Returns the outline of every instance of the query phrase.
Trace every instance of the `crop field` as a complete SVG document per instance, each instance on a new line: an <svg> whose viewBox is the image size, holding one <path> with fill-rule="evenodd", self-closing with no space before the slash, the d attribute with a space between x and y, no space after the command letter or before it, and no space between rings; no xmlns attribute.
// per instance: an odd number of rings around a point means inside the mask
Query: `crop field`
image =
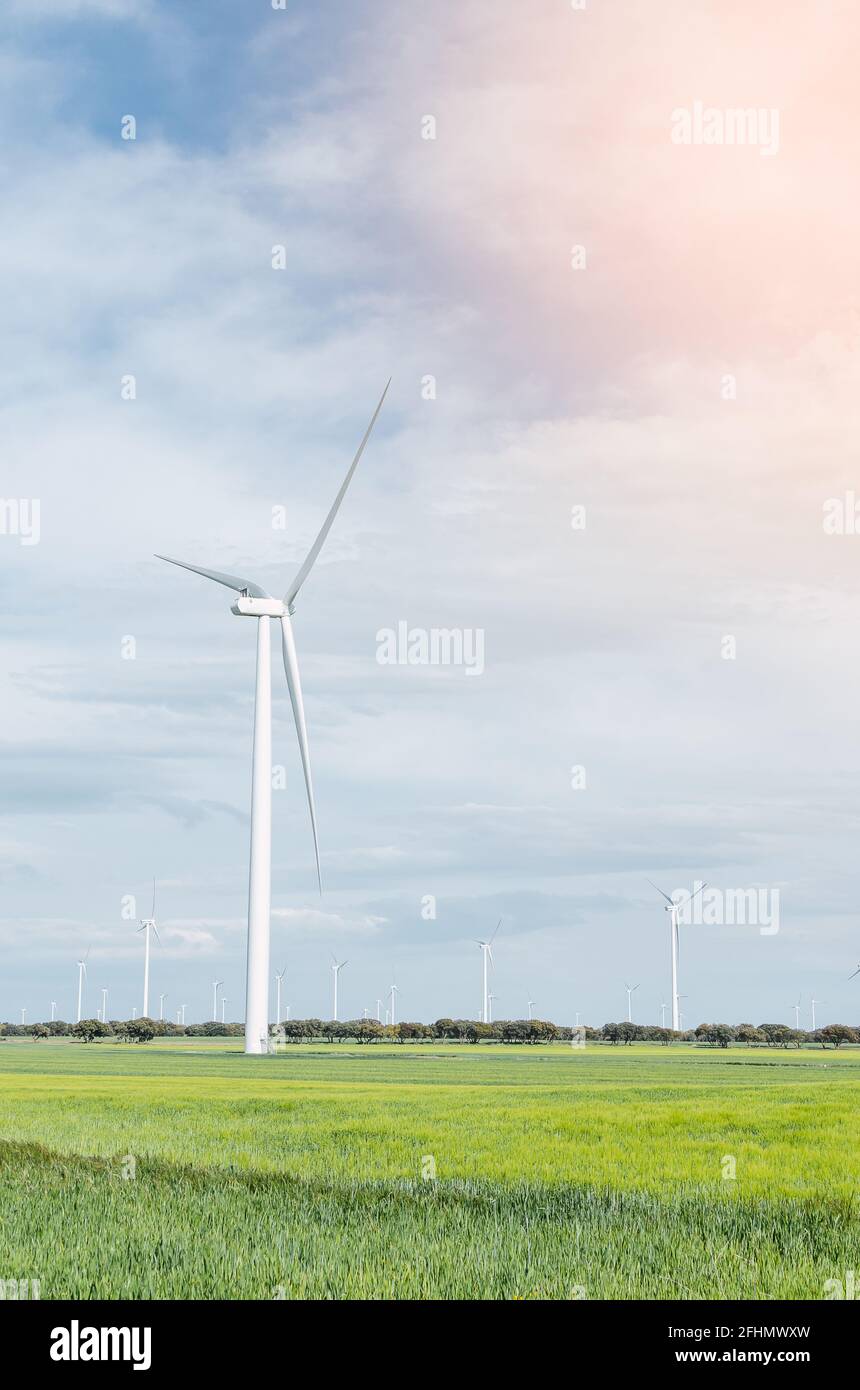
<svg viewBox="0 0 860 1390"><path fill-rule="evenodd" d="M860 1267L860 1052L626 1047L298 1046L272 1057L245 1058L232 1040L131 1045L9 1041L0 1045L0 1279L39 1279L42 1298L480 1298L501 1299L822 1298L826 1281Z"/></svg>

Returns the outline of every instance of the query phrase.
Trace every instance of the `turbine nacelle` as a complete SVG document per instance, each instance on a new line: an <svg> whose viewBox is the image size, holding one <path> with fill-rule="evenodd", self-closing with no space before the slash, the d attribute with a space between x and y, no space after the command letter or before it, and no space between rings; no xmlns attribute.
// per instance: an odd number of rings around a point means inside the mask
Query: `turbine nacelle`
<svg viewBox="0 0 860 1390"><path fill-rule="evenodd" d="M241 595L231 607L231 612L237 616L283 618L291 611L283 601L275 598L268 598L256 597Z"/></svg>

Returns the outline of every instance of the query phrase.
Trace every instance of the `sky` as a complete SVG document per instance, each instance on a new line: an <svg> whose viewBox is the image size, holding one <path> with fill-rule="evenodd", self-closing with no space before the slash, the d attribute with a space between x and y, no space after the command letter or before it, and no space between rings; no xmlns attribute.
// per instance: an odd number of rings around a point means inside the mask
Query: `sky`
<svg viewBox="0 0 860 1390"><path fill-rule="evenodd" d="M707 913L680 928L684 1020L767 1021L800 1022L860 1022L857 833L860 558L858 415L857 5L848 3L561 0L289 1L173 5L154 0L18 0L6 6L0 36L2 141L0 603L0 1019L73 1017L79 957L89 950L87 1010L127 1018L142 1001L142 918L158 883L152 990L191 1022L208 1018L217 977L231 1018L243 1018L254 627L231 616L229 592L157 561L156 552L243 574L282 594L315 537L388 377L394 378L381 418L295 616L320 829L324 894L318 894L296 739L277 649L273 653L275 711L272 953L293 1017L331 1015L331 953L342 959L341 1017L373 1013L396 979L399 1018L476 1017L481 1003L481 939L496 928L493 1015L601 1023L624 1017L632 983L635 1020L658 1023L670 993L668 929L660 895L714 885ZM472 662L386 663L385 633L460 632Z"/></svg>

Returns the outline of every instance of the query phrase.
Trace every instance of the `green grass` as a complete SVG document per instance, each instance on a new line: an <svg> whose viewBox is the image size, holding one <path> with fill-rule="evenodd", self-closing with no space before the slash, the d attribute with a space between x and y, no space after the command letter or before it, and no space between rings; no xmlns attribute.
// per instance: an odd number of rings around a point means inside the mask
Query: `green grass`
<svg viewBox="0 0 860 1390"><path fill-rule="evenodd" d="M41 1278L43 1297L273 1298L280 1287L287 1297L567 1298L580 1286L590 1298L742 1297L765 1298L822 1297L824 1282L860 1265L860 1119L860 1053L784 1053L647 1048L297 1047L273 1058L245 1059L233 1041L130 1046L11 1042L0 1045L0 1278ZM436 1181L421 1181L424 1157L435 1160ZM124 1154L135 1157L135 1179L122 1178ZM735 1161L736 1181L722 1177L727 1157Z"/></svg>

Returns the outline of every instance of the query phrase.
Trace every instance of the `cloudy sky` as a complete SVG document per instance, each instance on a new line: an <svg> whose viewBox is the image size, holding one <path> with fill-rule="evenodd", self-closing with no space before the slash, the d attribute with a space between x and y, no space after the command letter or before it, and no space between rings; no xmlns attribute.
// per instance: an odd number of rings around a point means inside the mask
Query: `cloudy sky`
<svg viewBox="0 0 860 1390"><path fill-rule="evenodd" d="M858 867L860 553L858 431L857 5L611 0L423 0L293 0L177 6L153 0L21 0L6 6L2 35L2 371L0 1018L72 1016L78 956L90 948L90 1014L107 986L112 1017L139 1008L143 945L133 929L157 876L162 944L153 961L153 990L204 1019L217 975L233 1018L243 1014L254 627L231 616L229 592L154 560L157 551L250 576L281 594L317 531L388 376L394 381L376 432L294 620L305 686L326 889L320 899L289 704L275 651L275 793L272 948L294 1016L329 1013L331 951L351 961L341 977L342 1015L373 1011L396 974L402 1018L477 1015L481 938L499 921L494 1014L603 1021L625 1014L624 981L639 982L634 1017L656 1022L669 995L667 923L649 877L671 892L705 878L723 894L757 888L779 930L716 921L685 925L681 950L685 1018L793 1022L792 1002L818 998L818 1021L860 1020ZM481 633L485 666L381 664L378 633L402 625ZM765 113L746 138L672 139L694 105Z"/></svg>

